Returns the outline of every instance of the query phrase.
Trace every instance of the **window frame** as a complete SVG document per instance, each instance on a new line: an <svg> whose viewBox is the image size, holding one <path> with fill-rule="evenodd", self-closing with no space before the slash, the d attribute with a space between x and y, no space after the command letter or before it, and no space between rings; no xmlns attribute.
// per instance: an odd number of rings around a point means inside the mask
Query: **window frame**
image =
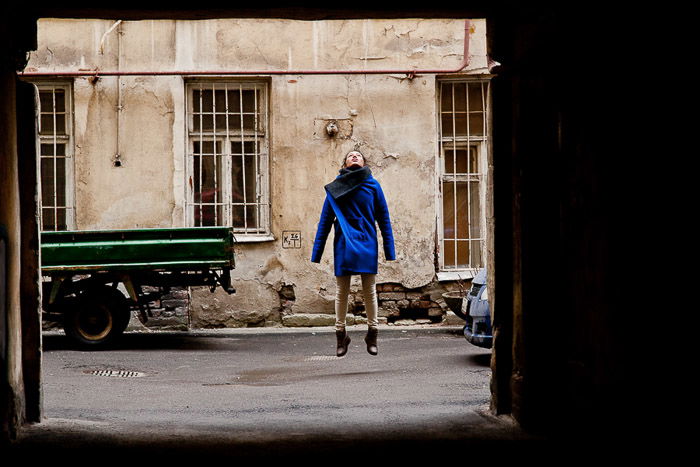
<svg viewBox="0 0 700 467"><path fill-rule="evenodd" d="M76 230L75 199L75 166L74 133L73 81L37 80L31 82L36 86L37 125L36 129L37 145L36 153L37 161L37 178L39 185L40 230L44 231L44 209L49 209L44 206L43 198L42 165L42 159L57 158L56 148L57 144L63 144L65 148L62 158L66 161L64 167L65 175L65 204L60 208L65 209L65 226L67 231ZM40 93L49 90L53 92L58 89L62 90L65 97L64 108L66 130L65 135L41 135L41 113L48 113L41 110ZM49 156L42 155L42 145L49 141L54 147L53 155ZM57 218L56 213L60 206L53 205L55 219ZM54 180L54 194L57 186ZM56 172L54 164L54 178ZM52 231L58 231L55 227Z"/></svg>
<svg viewBox="0 0 700 467"><path fill-rule="evenodd" d="M270 161L269 100L270 92L269 79L226 79L218 78L212 79L194 78L185 80L185 175L186 179L185 218L187 226L195 227L195 208L205 204L195 202L194 192L195 180L195 158L194 146L196 142L200 142L200 150L198 154L202 154L202 143L210 142L217 146L221 141L221 154L213 153L214 159L222 161L217 173L223 173L222 181L216 183L221 186L221 201L216 204L221 206L222 221L215 224L232 226L233 222L232 213L234 205L242 205L244 216L248 216L246 206L258 206L258 227L233 227L238 242L257 242L274 240L271 229L270 176ZM221 131L216 126L216 118L212 119L213 125L211 131L199 131L194 122L194 96L196 90L249 90L256 89L257 116L253 130L244 130L242 118L240 131L236 132L228 123L228 117L235 113L225 112L227 124ZM234 155L231 145L237 141L243 142L254 142L256 149L255 155L256 175L256 202L233 203L232 198L233 181L231 173ZM217 113L215 100L213 100L212 110ZM245 150L239 157L244 158ZM245 113L241 107L241 116Z"/></svg>
<svg viewBox="0 0 700 467"><path fill-rule="evenodd" d="M487 259L487 250L486 245L487 223L486 210L487 206L488 166L489 161L491 124L490 85L491 75L469 76L464 75L455 77L436 77L436 123L437 127L436 150L436 237L437 241L436 248L437 259L436 268L438 281L449 280L463 280L473 278L480 268L486 267ZM479 242L480 254L480 265L469 264L465 267L445 267L444 194L443 183L477 181L480 207L479 220L479 237L471 238L472 229L467 216L467 224L469 236L466 241ZM441 97L442 87L446 83L465 83L467 91L469 85L479 83L482 87L481 95L483 107L480 111L483 116L482 135L457 135L455 130L448 136L444 136L442 125L443 113ZM456 150L468 150L473 147L477 152L477 173L458 173L454 167L455 172L445 173L446 153ZM454 107L449 112L454 113Z"/></svg>

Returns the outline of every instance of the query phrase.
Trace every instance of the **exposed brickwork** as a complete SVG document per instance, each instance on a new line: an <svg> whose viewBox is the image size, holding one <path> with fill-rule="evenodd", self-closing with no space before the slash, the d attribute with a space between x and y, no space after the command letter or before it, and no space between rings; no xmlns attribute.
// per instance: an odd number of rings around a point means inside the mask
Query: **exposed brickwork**
<svg viewBox="0 0 700 467"><path fill-rule="evenodd" d="M290 322L288 318L292 315L292 307L296 300L296 296L293 284L283 284L278 292L280 302L279 319L282 324L286 326L292 326L293 321Z"/></svg>
<svg viewBox="0 0 700 467"><path fill-rule="evenodd" d="M449 283L447 287L442 284L432 283L424 287L416 289L410 289L396 283L381 283L376 286L379 305L379 316L386 319L388 323L396 323L409 321L438 323L443 321L447 313L448 309L439 297L444 292L452 289L453 285ZM364 305L361 293L357 293L350 301L351 305L349 312L358 315L364 315Z"/></svg>
<svg viewBox="0 0 700 467"><path fill-rule="evenodd" d="M188 329L189 325L189 315L190 295L187 287L173 287L166 293L156 287L148 287L146 286L142 288L142 292L156 294L153 301L149 302L149 314L148 319L144 325L149 328ZM161 294L159 298L155 298L157 294Z"/></svg>

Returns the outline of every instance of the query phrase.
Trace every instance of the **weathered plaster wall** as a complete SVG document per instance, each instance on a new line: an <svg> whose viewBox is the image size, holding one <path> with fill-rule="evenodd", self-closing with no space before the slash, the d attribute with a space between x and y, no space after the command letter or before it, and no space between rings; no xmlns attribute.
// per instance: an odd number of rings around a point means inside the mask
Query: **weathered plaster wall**
<svg viewBox="0 0 700 467"><path fill-rule="evenodd" d="M270 122L270 178L271 228L275 241L237 245L237 268L234 275L235 296L201 290L193 291L191 313L193 326L277 325L294 322L301 315L316 315L324 323L333 312L335 283L332 273L332 234L321 265L308 261L324 196L323 185L334 179L344 153L358 147L369 159L375 177L382 183L391 212L398 260L384 264L381 252L378 283L396 283L414 292L435 285L436 161L437 149L436 76L429 74L408 79L405 74L359 75L288 75L272 75L269 82ZM132 71L199 70L373 69L455 68L463 57L464 20L371 20L314 22L228 19L224 20L123 22L80 20L39 20L39 49L32 55L28 70L49 71L92 69ZM74 79L76 202L76 222L79 229L185 226L185 90L182 76L124 76ZM486 73L485 20L471 21L469 73ZM281 237L284 230L301 231L302 248L282 249ZM338 121L342 131L333 139L323 129L330 118ZM121 166L115 166L117 153Z"/></svg>

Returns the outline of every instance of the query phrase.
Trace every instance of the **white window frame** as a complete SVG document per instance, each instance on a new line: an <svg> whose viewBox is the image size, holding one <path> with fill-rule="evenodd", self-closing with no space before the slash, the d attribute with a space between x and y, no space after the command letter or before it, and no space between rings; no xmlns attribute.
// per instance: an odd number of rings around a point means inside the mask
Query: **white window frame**
<svg viewBox="0 0 700 467"><path fill-rule="evenodd" d="M438 243L438 266L437 277L439 281L464 280L473 278L480 268L485 267L487 260L486 237L487 228L486 221L486 208L487 170L489 158L490 140L490 77L474 77L463 76L459 77L438 78L436 89L436 113L438 133L437 141L436 188L436 201L437 215L436 224ZM443 184L453 182L464 182L467 181L479 181L479 191L480 212L479 221L479 237L465 239L464 241L479 242L481 264L469 264L465 267L449 267L445 265L444 247L445 243L444 224ZM482 135L473 135L468 132L463 136L456 136L454 130L451 136L443 136L442 123L441 89L443 83L464 83L471 84L480 83L482 87L483 111L483 122ZM445 159L454 148L466 150L471 147L475 148L477 152L478 173L460 174L454 176L445 172ZM472 230L470 225L468 231Z"/></svg>
<svg viewBox="0 0 700 467"><path fill-rule="evenodd" d="M186 222L188 226L195 226L195 207L203 204L194 202L195 163L194 144L199 141L201 152L202 143L216 141L221 143L221 154L215 153L220 156L221 167L218 167L223 179L215 182L221 186L221 200L216 203L221 205L221 219L217 219L217 225L233 225L233 211L232 188L231 172L232 164L232 142L237 141L253 142L257 149L256 168L257 175L256 180L257 193L254 202L245 199L243 206L244 216L248 216L246 206L258 205L258 220L256 228L247 227L247 217L243 227L234 227L237 242L257 242L274 240L270 228L269 149L270 140L269 121L269 80L232 80L210 79L193 79L186 82L186 182ZM195 90L249 90L256 89L256 101L257 111L254 129L250 131L243 129L243 122L241 117L241 127L235 129L229 126L229 116L236 115L225 110L227 122L224 129L218 129L214 120L214 129L210 132L197 132L195 121L193 99ZM213 110L219 112L214 101Z"/></svg>
<svg viewBox="0 0 700 467"><path fill-rule="evenodd" d="M42 199L42 177L41 173L42 159L47 159L60 157L65 159L65 206L54 206L54 220L59 208L65 209L65 220L66 230L76 230L75 211L75 170L74 147L74 120L72 82L40 81L33 82L37 89L37 110L38 114L37 129L37 178L39 182L39 206L41 214L40 226L43 231L43 215L44 207ZM55 90L63 90L65 98L65 113L66 135L42 135L41 120L41 115L49 112L45 109L41 109L39 96L41 92L50 91L54 94ZM52 144L54 148L53 155L41 155L42 144ZM56 146L59 144L63 144L65 148L63 156L57 156ZM54 181L54 199L56 199L56 185ZM55 111L51 108L51 114L55 116ZM54 180L56 175L54 164Z"/></svg>

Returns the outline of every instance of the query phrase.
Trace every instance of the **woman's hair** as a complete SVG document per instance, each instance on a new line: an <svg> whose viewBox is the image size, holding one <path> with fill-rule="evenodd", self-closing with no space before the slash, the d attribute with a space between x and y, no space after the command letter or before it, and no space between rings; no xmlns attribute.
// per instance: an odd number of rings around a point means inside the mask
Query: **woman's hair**
<svg viewBox="0 0 700 467"><path fill-rule="evenodd" d="M353 149L353 150L348 151L343 158L341 165L341 168L345 168L346 166L347 159L348 155L354 152L355 152L361 155L363 159L364 163L364 165L367 165L369 161L368 161L366 157L361 151L357 149Z"/></svg>

